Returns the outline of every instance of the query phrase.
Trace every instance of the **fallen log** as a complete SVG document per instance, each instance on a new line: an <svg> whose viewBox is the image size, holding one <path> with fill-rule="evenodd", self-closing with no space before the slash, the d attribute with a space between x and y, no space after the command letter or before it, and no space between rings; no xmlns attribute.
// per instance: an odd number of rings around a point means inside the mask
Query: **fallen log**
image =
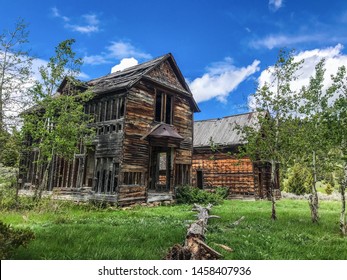
<svg viewBox="0 0 347 280"><path fill-rule="evenodd" d="M220 218L214 215L209 215L212 205L210 204L206 207L194 204L193 210L198 212L197 216L198 220L192 223L188 228L185 240L184 245L177 244L172 247L164 259L169 260L214 260L222 258L221 254L210 247L205 243L205 234L207 230L207 223L210 218Z"/></svg>

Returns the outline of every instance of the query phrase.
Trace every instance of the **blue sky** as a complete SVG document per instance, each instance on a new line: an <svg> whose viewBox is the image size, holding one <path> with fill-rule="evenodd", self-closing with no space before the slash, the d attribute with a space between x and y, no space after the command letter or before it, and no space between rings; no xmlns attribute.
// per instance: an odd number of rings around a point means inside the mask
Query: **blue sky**
<svg viewBox="0 0 347 280"><path fill-rule="evenodd" d="M1 10L6 17L0 17L0 30L12 28L17 18L21 17L29 24L30 36L30 47L39 65L53 55L54 48L60 41L71 38L76 38L75 49L78 55L84 58L85 63L82 69L84 79L90 79L110 73L112 67L118 64L125 58L132 58L140 63L167 53L172 52L202 111L194 116L196 120L220 117L249 111L251 106L249 97L255 90L256 84L265 82L268 78L265 70L275 63L279 48L294 48L298 58L306 58L304 72L294 86L298 87L305 83L313 72L314 66L321 58L326 58L327 75L334 73L339 65L347 63L347 1L335 0L308 1L282 0L215 0L211 1L203 0L170 0L95 1L49 0L43 1L1 0Z"/></svg>

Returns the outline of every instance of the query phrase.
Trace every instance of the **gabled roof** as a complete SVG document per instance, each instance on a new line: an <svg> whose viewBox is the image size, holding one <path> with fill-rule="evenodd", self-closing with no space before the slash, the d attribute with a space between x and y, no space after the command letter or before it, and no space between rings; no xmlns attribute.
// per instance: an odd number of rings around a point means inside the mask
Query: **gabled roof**
<svg viewBox="0 0 347 280"><path fill-rule="evenodd" d="M258 122L258 114L265 114L265 112L249 112L251 113L240 114L221 118L199 121L194 121L194 139L193 144L194 148L201 147L209 147L211 144L211 139L215 145L216 144L220 146L232 146L237 145L244 144L242 133L238 133L237 126L245 127L246 126L256 127Z"/></svg>
<svg viewBox="0 0 347 280"><path fill-rule="evenodd" d="M92 80L88 82L88 86L93 87L93 91L97 94L102 93L124 89L129 89L142 79L147 79L151 80L151 77L146 75L152 70L165 61L169 62L174 72L182 86L183 90L179 91L186 95L190 98L192 107L195 112L199 112L200 111L186 82L173 57L171 53L165 55L135 66L127 68L122 71L115 72L99 78Z"/></svg>
<svg viewBox="0 0 347 280"><path fill-rule="evenodd" d="M166 59L168 55L163 56L159 57L150 61L127 68L122 71L118 71L99 78L94 79L88 82L88 86L92 86L95 93L110 91L126 88L130 88L137 82L148 72L160 63L165 59Z"/></svg>

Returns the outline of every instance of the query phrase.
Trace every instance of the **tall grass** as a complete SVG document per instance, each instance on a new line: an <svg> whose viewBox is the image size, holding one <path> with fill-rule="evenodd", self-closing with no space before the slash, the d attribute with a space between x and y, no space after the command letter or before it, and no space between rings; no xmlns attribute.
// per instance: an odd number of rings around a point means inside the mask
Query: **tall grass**
<svg viewBox="0 0 347 280"><path fill-rule="evenodd" d="M111 208L103 209L68 204L52 207L18 211L2 211L0 219L17 227L30 227L35 233L36 239L25 248L18 249L13 258L18 259L162 259L170 247L177 243L182 243L185 237L187 225L195 218L190 205L163 206L151 208L147 207L136 207L132 209L124 210ZM339 202L321 202L320 209L321 219L319 225L311 223L309 208L306 201L282 200L277 203L278 220L274 222L270 219L270 201L226 201L222 204L212 208L212 214L219 215L221 219L213 219L209 221L209 229L206 242L212 247L223 254L225 259L347 259L347 238L340 237L338 228L339 210ZM232 248L233 252L225 251L216 244L226 245ZM242 216L246 217L237 227L231 224Z"/></svg>

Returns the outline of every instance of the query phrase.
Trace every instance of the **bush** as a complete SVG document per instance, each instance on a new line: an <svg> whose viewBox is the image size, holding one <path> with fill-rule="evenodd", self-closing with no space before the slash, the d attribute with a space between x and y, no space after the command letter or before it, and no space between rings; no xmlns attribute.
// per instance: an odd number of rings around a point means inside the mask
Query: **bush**
<svg viewBox="0 0 347 280"><path fill-rule="evenodd" d="M221 198L226 199L229 195L229 188L227 187L218 187L215 189L215 193L221 197Z"/></svg>
<svg viewBox="0 0 347 280"><path fill-rule="evenodd" d="M195 203L206 204L210 203L216 205L216 204L220 204L223 202L223 198L220 194L208 192L195 187L187 186L183 186L176 189L176 197L177 203L186 204L191 204Z"/></svg>
<svg viewBox="0 0 347 280"><path fill-rule="evenodd" d="M301 195L306 194L311 192L311 186L313 183L313 178L309 169L301 164L297 163L295 163L288 171L286 181L285 179L283 183L284 187L284 191L298 195Z"/></svg>
<svg viewBox="0 0 347 280"><path fill-rule="evenodd" d="M325 188L325 191L327 195L331 195L332 194L334 189L332 185L329 183L328 182Z"/></svg>
<svg viewBox="0 0 347 280"><path fill-rule="evenodd" d="M14 251L16 249L21 246L26 246L30 241L34 239L34 233L29 229L14 229L9 225L6 224L1 221L0 222L0 259L2 260L10 258Z"/></svg>

